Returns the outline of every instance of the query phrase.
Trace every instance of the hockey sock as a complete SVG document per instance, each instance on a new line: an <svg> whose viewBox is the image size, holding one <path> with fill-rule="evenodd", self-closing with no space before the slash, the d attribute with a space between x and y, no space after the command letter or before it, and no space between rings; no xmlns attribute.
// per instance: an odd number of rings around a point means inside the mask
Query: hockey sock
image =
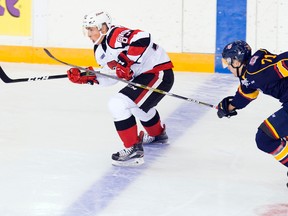
<svg viewBox="0 0 288 216"><path fill-rule="evenodd" d="M287 167L288 167L288 146L286 140L282 140L281 143L277 149L271 153L277 161L278 161Z"/></svg>
<svg viewBox="0 0 288 216"><path fill-rule="evenodd" d="M119 136L123 143L126 148L128 148L132 146L138 142L138 132L135 118L136 117L132 116L131 117L125 120L119 121L114 122L115 126Z"/></svg>
<svg viewBox="0 0 288 216"><path fill-rule="evenodd" d="M141 123L147 132L150 136L156 136L160 135L163 131L164 129L161 124L160 117L157 111L155 115L152 119L151 119L148 121L147 122L141 121Z"/></svg>

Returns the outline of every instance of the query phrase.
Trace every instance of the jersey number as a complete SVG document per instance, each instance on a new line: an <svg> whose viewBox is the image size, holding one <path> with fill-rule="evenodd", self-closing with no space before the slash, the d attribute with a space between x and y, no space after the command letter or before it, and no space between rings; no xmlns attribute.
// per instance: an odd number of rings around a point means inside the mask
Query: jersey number
<svg viewBox="0 0 288 216"><path fill-rule="evenodd" d="M129 40L129 37L131 33L130 31L128 32L124 32L124 35L123 32L118 35L117 41L121 43L127 44Z"/></svg>
<svg viewBox="0 0 288 216"><path fill-rule="evenodd" d="M272 60L276 58L276 55L264 55L264 57L261 61L261 64L265 64L267 62L272 62Z"/></svg>

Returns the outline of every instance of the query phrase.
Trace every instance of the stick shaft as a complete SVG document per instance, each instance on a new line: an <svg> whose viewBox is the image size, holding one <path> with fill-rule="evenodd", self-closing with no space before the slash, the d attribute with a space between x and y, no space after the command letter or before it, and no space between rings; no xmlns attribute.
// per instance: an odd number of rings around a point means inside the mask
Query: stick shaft
<svg viewBox="0 0 288 216"><path fill-rule="evenodd" d="M167 95L173 97L180 99L186 100L187 101L192 102L206 106L217 109L217 107L211 104L193 99L192 98L188 98L183 96L168 92L159 89L153 88L148 86L133 82L134 81L129 81L122 79L118 78L118 77L106 74L100 73L100 71L96 71L90 70L86 68L71 64L63 61L59 59L52 55L50 51L45 48L44 49L44 50L48 56L57 61L63 64L68 66L77 68L81 70L83 70L87 72L92 73L109 78L123 82L129 85L129 84L134 86L140 88L151 91L161 94Z"/></svg>

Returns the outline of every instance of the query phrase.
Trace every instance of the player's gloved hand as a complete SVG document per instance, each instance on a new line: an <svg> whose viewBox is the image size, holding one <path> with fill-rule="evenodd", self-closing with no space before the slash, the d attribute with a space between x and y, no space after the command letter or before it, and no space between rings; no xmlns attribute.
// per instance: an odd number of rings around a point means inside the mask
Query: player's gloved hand
<svg viewBox="0 0 288 216"><path fill-rule="evenodd" d="M118 61L116 67L116 73L119 78L123 78L127 80L131 80L133 76L133 71L131 69L131 65L135 62L131 60L130 60L124 52L121 52L118 56Z"/></svg>
<svg viewBox="0 0 288 216"><path fill-rule="evenodd" d="M225 97L218 105L218 109L217 114L219 118L226 117L231 118L229 117L233 116L237 115L236 109L230 111L228 108L231 103L231 101L235 98L232 96L227 96L229 97Z"/></svg>
<svg viewBox="0 0 288 216"><path fill-rule="evenodd" d="M68 77L71 82L79 84L89 84L93 85L94 83L99 84L98 79L97 81L96 76L95 74L91 75L82 75L80 70L77 68L70 68L67 72ZM91 66L86 69L93 70L93 66L92 68Z"/></svg>

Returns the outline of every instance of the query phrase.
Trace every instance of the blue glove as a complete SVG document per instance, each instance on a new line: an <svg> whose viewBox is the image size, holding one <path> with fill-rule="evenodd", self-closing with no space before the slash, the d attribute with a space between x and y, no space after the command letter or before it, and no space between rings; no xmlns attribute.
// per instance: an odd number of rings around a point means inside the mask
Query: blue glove
<svg viewBox="0 0 288 216"><path fill-rule="evenodd" d="M231 104L231 102L234 98L233 96L229 96L225 98L218 104L218 109L217 114L219 118L226 117L231 118L229 117L237 115L236 109L235 109L231 111L229 111L228 106L229 108L229 104Z"/></svg>

